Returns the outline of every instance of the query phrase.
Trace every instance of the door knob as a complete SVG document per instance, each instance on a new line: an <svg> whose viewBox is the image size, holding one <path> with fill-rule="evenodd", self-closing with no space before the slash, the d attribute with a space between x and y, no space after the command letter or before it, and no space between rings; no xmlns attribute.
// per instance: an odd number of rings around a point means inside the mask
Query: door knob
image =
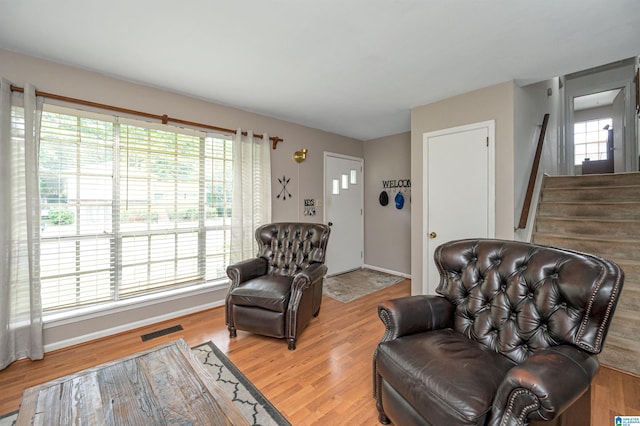
<svg viewBox="0 0 640 426"><path fill-rule="evenodd" d="M437 236L436 232L432 232L429 234L429 238L433 239L437 237Z"/></svg>
<svg viewBox="0 0 640 426"><path fill-rule="evenodd" d="M331 226L329 227L333 226L333 222L328 222L328 226Z"/></svg>

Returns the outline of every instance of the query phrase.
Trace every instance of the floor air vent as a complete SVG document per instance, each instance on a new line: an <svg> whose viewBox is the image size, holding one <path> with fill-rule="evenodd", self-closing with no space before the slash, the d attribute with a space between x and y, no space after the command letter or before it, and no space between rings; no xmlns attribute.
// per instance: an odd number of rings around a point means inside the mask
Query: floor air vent
<svg viewBox="0 0 640 426"><path fill-rule="evenodd" d="M165 335L173 333L184 329L183 328L180 324L175 326L171 327L146 334L141 336L142 341L146 341L152 339Z"/></svg>

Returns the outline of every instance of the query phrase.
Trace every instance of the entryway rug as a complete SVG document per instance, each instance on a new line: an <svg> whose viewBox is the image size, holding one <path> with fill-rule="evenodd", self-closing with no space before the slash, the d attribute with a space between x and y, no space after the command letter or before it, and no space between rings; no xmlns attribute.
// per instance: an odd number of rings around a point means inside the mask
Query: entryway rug
<svg viewBox="0 0 640 426"><path fill-rule="evenodd" d="M325 278L323 288L323 293L332 298L344 303L349 302L397 283L405 279L399 276L364 268L331 277Z"/></svg>
<svg viewBox="0 0 640 426"><path fill-rule="evenodd" d="M282 415L265 397L212 342L207 342L192 349L197 359L201 361L215 379L217 384L225 391L247 419L251 425L270 426L290 426L290 424ZM0 417L0 426L15 426L17 411Z"/></svg>

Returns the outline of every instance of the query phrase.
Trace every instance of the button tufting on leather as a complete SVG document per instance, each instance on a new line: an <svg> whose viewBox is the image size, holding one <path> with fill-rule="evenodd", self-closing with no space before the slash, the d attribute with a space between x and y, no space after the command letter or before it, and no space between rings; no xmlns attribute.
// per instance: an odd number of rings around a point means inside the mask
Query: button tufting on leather
<svg viewBox="0 0 640 426"><path fill-rule="evenodd" d="M588 345L599 350L603 336L603 328L596 328L597 321L606 321L611 315L610 305L606 306L608 310L595 311L593 307L603 305L597 298L600 293L590 293L591 288L579 289L581 280L600 279L602 273L580 254L568 253L564 258L554 250L513 242L495 241L462 240L443 244L436 254L436 264L441 270L441 284L436 292L446 297L455 305L456 313L455 329L481 341L515 361L520 362L536 352L560 342L576 341L586 349ZM582 323L582 318L587 314L591 316L588 323ZM606 282L613 287L612 278L608 277ZM468 311L476 312L475 316Z"/></svg>

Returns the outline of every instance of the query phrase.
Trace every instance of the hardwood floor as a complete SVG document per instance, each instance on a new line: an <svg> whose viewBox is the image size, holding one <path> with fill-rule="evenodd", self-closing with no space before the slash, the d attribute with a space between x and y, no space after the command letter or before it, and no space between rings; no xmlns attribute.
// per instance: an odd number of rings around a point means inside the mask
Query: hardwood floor
<svg viewBox="0 0 640 426"><path fill-rule="evenodd" d="M289 351L284 340L264 337L240 331L236 339L229 339L225 325L223 307L209 310L69 348L47 353L44 360L33 362L22 359L0 372L0 415L18 409L23 389L149 348L179 338L184 338L190 347L212 340L293 425L378 425L377 412L372 395L371 361L373 352L385 330L377 315L377 305L381 300L410 295L410 280L405 281L346 304L325 297L319 317L313 320L300 337L295 351ZM592 426L612 425L614 415L640 415L640 379L602 366L595 379L592 389ZM179 324L184 330L143 342L140 335L167 328Z"/></svg>

